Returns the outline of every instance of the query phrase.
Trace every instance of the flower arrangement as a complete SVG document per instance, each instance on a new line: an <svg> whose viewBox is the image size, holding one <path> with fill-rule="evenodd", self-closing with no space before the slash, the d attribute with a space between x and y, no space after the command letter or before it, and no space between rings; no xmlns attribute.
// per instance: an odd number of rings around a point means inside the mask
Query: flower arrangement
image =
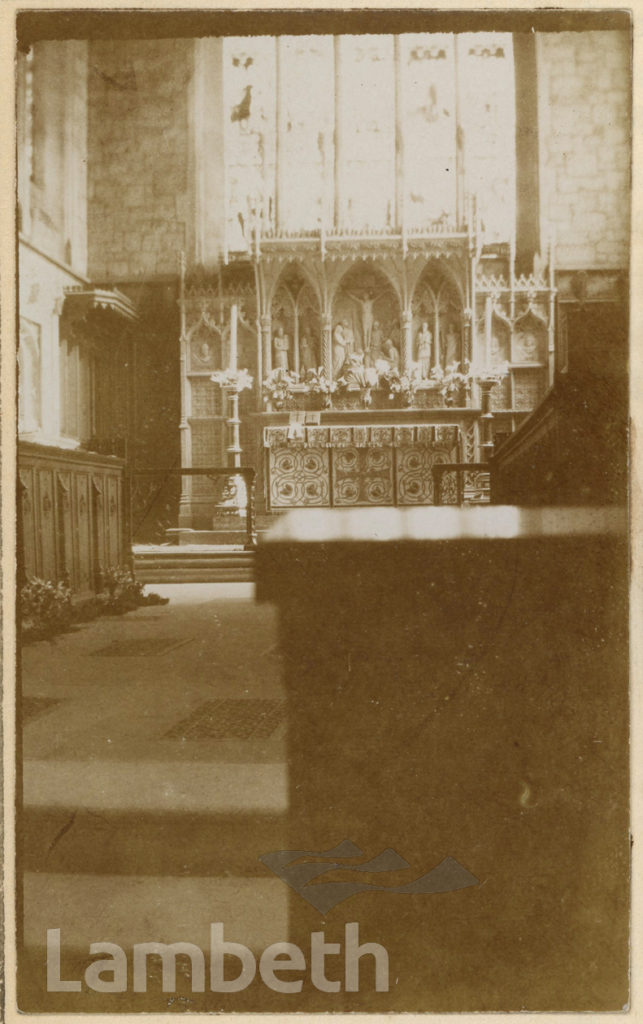
<svg viewBox="0 0 643 1024"><path fill-rule="evenodd" d="M304 380L305 388L308 393L323 396L325 405L329 407L331 403L331 396L337 389L339 382L331 381L326 375L323 367L318 367L320 368L307 370Z"/></svg>
<svg viewBox="0 0 643 1024"><path fill-rule="evenodd" d="M210 376L211 381L223 388L228 388L237 392L237 394L247 389L251 389L253 385L253 379L247 369L235 370L218 370Z"/></svg>
<svg viewBox="0 0 643 1024"><path fill-rule="evenodd" d="M270 401L276 408L281 408L286 400L292 397L295 389L300 383L299 375L294 372L288 371L282 368L276 368L270 372L263 382L264 400L266 402Z"/></svg>
<svg viewBox="0 0 643 1024"><path fill-rule="evenodd" d="M401 395L409 406L412 402L415 394L422 382L421 376L418 364L412 363L408 370L401 373L398 369L386 361L378 360L375 367L379 380L380 386L388 389L389 399L393 400L396 395Z"/></svg>
<svg viewBox="0 0 643 1024"><path fill-rule="evenodd" d="M453 402L455 394L462 389L469 392L473 378L469 363L466 359L463 364L455 361L443 368L439 367L434 367L431 372L431 378L448 404Z"/></svg>
<svg viewBox="0 0 643 1024"><path fill-rule="evenodd" d="M495 384L499 384L505 379L509 372L509 363L504 361L490 370L486 370L475 375L475 379L480 383Z"/></svg>

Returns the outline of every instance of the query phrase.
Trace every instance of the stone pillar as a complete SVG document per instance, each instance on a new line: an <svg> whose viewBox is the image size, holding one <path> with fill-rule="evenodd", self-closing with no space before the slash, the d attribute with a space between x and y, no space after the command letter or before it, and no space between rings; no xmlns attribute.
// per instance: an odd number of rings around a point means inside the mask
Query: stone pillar
<svg viewBox="0 0 643 1024"><path fill-rule="evenodd" d="M433 341L433 368L437 370L441 370L440 345L440 325L439 302L436 302L434 310Z"/></svg>
<svg viewBox="0 0 643 1024"><path fill-rule="evenodd" d="M334 36L334 87L335 91L334 118L334 220L335 228L340 228L345 218L345 198L343 184L343 167L344 155L342 115L343 97L341 66L341 36Z"/></svg>
<svg viewBox="0 0 643 1024"><path fill-rule="evenodd" d="M261 319L262 349L263 355L263 372L265 378L272 370L272 327L270 315L263 315Z"/></svg>
<svg viewBox="0 0 643 1024"><path fill-rule="evenodd" d="M403 83L403 70L400 38L397 34L394 38L395 88L395 144L396 148L395 163L396 182L395 187L395 228L405 234L405 198L404 149L404 125L405 121Z"/></svg>
<svg viewBox="0 0 643 1024"><path fill-rule="evenodd" d="M322 327L322 348L321 355L322 363L326 376L330 379L332 376L332 319L330 315L326 315L323 320Z"/></svg>
<svg viewBox="0 0 643 1024"><path fill-rule="evenodd" d="M187 374L187 363L189 342L187 336L183 333L180 343L181 415L180 426L181 464L183 468L192 468L192 453L190 419L191 413L191 386ZM192 529L192 478L184 475L181 480L181 491L179 505L178 529Z"/></svg>
<svg viewBox="0 0 643 1024"><path fill-rule="evenodd" d="M494 382L488 380L480 381L480 387L481 405L482 413L480 421L480 441L481 457L482 461L488 461L493 453L493 445L492 426L493 414L491 410L491 389L496 386Z"/></svg>
<svg viewBox="0 0 643 1024"><path fill-rule="evenodd" d="M300 373L299 331L299 312L297 307L295 305L294 314L293 339L293 366L296 373Z"/></svg>
<svg viewBox="0 0 643 1024"><path fill-rule="evenodd" d="M412 325L413 317L412 310L409 308L402 311L402 341L401 364L403 371L408 370L413 360L413 340Z"/></svg>

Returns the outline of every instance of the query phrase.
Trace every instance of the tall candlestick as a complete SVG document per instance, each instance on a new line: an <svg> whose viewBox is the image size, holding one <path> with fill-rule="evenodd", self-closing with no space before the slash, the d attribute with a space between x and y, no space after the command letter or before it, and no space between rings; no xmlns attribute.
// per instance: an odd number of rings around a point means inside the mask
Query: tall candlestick
<svg viewBox="0 0 643 1024"><path fill-rule="evenodd" d="M237 304L232 304L231 309L230 334L230 369L233 373L237 371L237 325L238 313Z"/></svg>

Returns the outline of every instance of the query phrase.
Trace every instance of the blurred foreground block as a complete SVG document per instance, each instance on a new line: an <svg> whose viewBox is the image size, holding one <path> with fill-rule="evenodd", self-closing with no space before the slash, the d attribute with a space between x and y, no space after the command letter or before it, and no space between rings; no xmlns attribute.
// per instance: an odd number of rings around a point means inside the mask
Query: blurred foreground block
<svg viewBox="0 0 643 1024"><path fill-rule="evenodd" d="M628 746L627 543L625 514L619 509L529 509L486 507L293 512L282 519L257 551L257 597L277 603L289 705L289 849L319 853L350 839L364 854L345 863L357 866L391 848L410 865L382 872L332 871L309 884L353 882L403 888L450 856L480 883L434 895L365 890L322 912L291 890L291 939L306 950L311 932L323 930L327 942L342 942L342 957L327 956L326 977L341 981L341 991L324 993L308 983L295 1008L332 1011L617 1011L628 1001ZM390 991L376 993L373 956L361 959L358 993L344 992L344 925L358 921L360 942L379 942L390 955Z"/></svg>

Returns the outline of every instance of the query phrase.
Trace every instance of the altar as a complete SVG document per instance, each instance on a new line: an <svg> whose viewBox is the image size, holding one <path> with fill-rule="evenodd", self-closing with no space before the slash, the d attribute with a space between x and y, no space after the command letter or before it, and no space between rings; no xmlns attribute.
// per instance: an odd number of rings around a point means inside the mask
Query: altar
<svg viewBox="0 0 643 1024"><path fill-rule="evenodd" d="M456 425L435 425L416 423L310 426L264 426L263 442L268 458L268 494L271 509L305 507L403 506L434 504L432 467L438 463L461 462L460 428Z"/></svg>

